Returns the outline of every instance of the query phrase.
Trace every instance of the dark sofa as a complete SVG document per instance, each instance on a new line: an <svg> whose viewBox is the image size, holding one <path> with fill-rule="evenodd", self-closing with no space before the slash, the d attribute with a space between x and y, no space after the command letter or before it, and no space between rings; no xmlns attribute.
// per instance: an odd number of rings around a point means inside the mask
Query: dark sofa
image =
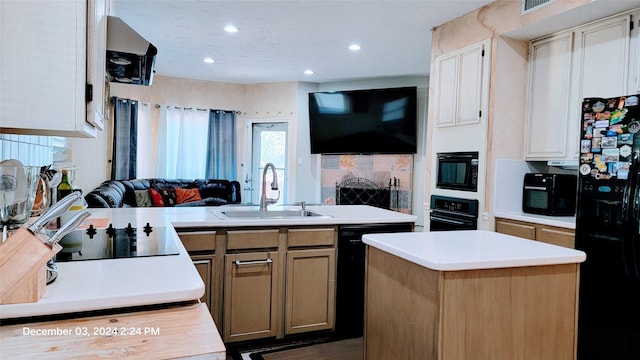
<svg viewBox="0 0 640 360"><path fill-rule="evenodd" d="M136 198L136 190L163 189L169 188L198 189L200 194L201 200L174 205L177 206L214 206L237 203L241 203L241 191L239 182L219 179L199 179L195 180L181 179L174 179L153 178L149 179L115 180L107 180L84 196L89 208L106 208L137 207Z"/></svg>

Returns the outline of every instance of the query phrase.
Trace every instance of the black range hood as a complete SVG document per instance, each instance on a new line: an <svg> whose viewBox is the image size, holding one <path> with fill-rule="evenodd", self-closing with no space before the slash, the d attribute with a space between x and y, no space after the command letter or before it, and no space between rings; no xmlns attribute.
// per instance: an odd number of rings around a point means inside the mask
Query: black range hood
<svg viewBox="0 0 640 360"><path fill-rule="evenodd" d="M107 21L106 68L107 73L111 82L150 86L153 78L155 59L157 52L157 48L137 33L122 20L118 17L108 16Z"/></svg>

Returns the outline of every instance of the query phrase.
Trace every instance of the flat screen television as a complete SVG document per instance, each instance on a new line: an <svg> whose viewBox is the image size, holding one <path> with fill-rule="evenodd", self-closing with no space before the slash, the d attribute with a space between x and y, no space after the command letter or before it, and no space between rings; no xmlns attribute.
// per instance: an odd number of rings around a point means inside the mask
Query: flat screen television
<svg viewBox="0 0 640 360"><path fill-rule="evenodd" d="M403 87L397 88L309 93L309 111L310 145L312 154L396 154L417 153L417 87Z"/></svg>

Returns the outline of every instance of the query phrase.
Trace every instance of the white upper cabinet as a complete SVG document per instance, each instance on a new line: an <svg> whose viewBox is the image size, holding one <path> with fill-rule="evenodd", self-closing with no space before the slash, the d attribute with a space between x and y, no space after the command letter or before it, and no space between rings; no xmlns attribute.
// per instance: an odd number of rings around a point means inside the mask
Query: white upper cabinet
<svg viewBox="0 0 640 360"><path fill-rule="evenodd" d="M631 34L630 30L631 16L627 14L596 22L531 42L530 50L529 74L525 145L525 160L577 160L579 156L580 119L582 99L586 97L611 97L625 95L633 91L633 75L638 64L631 64Z"/></svg>
<svg viewBox="0 0 640 360"><path fill-rule="evenodd" d="M541 159L564 158L567 154L566 143L568 132L568 126L570 95L571 63L573 40L573 33L567 33L536 41L531 43L528 88L529 93L527 106L525 152L528 159L537 158Z"/></svg>
<svg viewBox="0 0 640 360"><path fill-rule="evenodd" d="M109 96L109 82L106 76L106 56L107 16L109 13L109 8L110 2L106 0L88 0L87 17L87 83L91 90L91 97L87 99L86 110L86 121L102 131L107 113L106 112L109 107L105 105L105 101Z"/></svg>
<svg viewBox="0 0 640 360"><path fill-rule="evenodd" d="M640 93L640 12L632 14L633 28L631 39L631 48L630 61L632 74L630 84L630 93Z"/></svg>
<svg viewBox="0 0 640 360"><path fill-rule="evenodd" d="M86 122L85 88L86 80L86 27L87 1L51 1L34 0L30 1L0 1L0 133L22 133L84 137L96 137L96 129Z"/></svg>
<svg viewBox="0 0 640 360"><path fill-rule="evenodd" d="M436 92L435 96L436 102L435 107L436 123L438 127L474 124L481 122L483 107L483 102L488 92L488 61L484 51L488 51L489 41L487 40L435 58L436 81L435 86Z"/></svg>
<svg viewBox="0 0 640 360"><path fill-rule="evenodd" d="M629 76L630 28L631 19L630 14L603 21L580 28L575 31L576 46L575 59L575 76L577 87L577 95L580 100L587 97L600 97L605 98L626 95Z"/></svg>

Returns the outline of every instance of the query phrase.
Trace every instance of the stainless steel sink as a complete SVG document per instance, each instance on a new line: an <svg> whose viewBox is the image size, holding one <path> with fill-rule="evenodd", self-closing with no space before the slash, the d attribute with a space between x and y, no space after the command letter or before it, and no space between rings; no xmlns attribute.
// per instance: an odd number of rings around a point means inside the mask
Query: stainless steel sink
<svg viewBox="0 0 640 360"><path fill-rule="evenodd" d="M220 213L229 218L294 218L317 217L329 217L329 216L307 210L270 210L266 211L254 210L244 210L246 211L239 210L235 211L231 210L232 211L221 211Z"/></svg>

